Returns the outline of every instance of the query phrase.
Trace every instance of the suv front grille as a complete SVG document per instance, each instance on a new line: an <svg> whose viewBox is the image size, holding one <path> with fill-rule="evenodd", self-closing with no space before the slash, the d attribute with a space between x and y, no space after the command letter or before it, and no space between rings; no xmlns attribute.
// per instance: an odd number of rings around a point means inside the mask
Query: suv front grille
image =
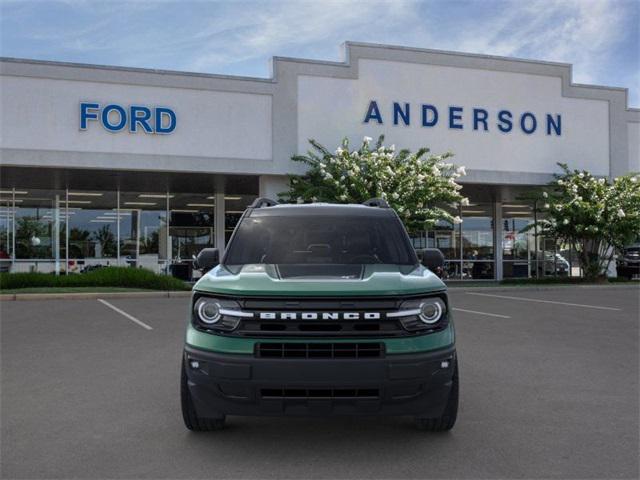
<svg viewBox="0 0 640 480"><path fill-rule="evenodd" d="M384 344L380 343L257 343L255 353L257 357L266 358L326 358L330 359L351 358L381 358L384 354Z"/></svg>
<svg viewBox="0 0 640 480"><path fill-rule="evenodd" d="M271 399L352 399L379 398L380 394L379 389L360 389L338 388L333 389L299 388L265 388L260 391L262 398Z"/></svg>

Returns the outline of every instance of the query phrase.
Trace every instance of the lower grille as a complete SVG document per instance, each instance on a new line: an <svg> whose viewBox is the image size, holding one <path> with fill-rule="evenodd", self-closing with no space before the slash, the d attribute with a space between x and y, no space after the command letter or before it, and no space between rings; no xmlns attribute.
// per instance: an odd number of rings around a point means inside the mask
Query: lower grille
<svg viewBox="0 0 640 480"><path fill-rule="evenodd" d="M384 354L384 344L380 343L258 343L256 346L256 356L264 358L381 358Z"/></svg>
<svg viewBox="0 0 640 480"><path fill-rule="evenodd" d="M262 398L273 399L349 399L356 398L360 399L369 398L379 398L380 394L378 389L350 389L346 388L334 389L302 389L298 388L294 389L284 388L266 388L261 390L261 394Z"/></svg>

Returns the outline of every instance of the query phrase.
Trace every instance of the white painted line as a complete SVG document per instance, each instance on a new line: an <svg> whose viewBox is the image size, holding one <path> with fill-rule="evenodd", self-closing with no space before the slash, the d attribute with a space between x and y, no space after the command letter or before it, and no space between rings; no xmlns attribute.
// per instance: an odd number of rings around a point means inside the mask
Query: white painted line
<svg viewBox="0 0 640 480"><path fill-rule="evenodd" d="M102 299L96 299L101 303L115 311L130 320L144 328L148 330L152 330L152 327L139 320L131 315L115 306L108 302Z"/></svg>
<svg viewBox="0 0 640 480"><path fill-rule="evenodd" d="M473 292L465 292L466 294L471 295L490 297L506 299L515 300L535 302L541 303L545 303L569 306L587 308L605 310L616 311L620 311L623 309L618 308L602 306L589 305L572 303L556 301L537 299L522 297L507 296L501 295L489 294Z"/></svg>
<svg viewBox="0 0 640 480"><path fill-rule="evenodd" d="M457 308L453 308L454 311L458 311L466 313L481 315L495 317L499 318L510 319L511 317L506 315L496 314L492 313L482 312Z"/></svg>

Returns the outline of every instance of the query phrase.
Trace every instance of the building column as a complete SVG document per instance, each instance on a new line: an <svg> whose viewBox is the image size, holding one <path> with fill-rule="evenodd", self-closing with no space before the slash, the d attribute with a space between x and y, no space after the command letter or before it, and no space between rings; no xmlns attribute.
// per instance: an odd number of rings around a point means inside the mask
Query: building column
<svg viewBox="0 0 640 480"><path fill-rule="evenodd" d="M288 190L288 176L272 175L261 175L259 179L259 196L278 201L278 194Z"/></svg>
<svg viewBox="0 0 640 480"><path fill-rule="evenodd" d="M502 209L502 200L494 201L494 237L495 279L499 281L503 280L503 253L502 244L503 232Z"/></svg>
<svg viewBox="0 0 640 480"><path fill-rule="evenodd" d="M225 196L224 192L219 192L215 194L215 210L214 214L215 230L215 245L219 250L221 256L225 249L225 200Z"/></svg>

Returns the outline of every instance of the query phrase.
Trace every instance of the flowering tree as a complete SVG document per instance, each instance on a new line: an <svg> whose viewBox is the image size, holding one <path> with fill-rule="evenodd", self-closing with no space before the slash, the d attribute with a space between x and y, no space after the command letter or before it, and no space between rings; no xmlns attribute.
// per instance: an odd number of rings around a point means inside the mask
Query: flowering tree
<svg viewBox="0 0 640 480"><path fill-rule="evenodd" d="M632 174L616 178L611 182L604 178L596 178L586 171L570 170L566 164L558 164L563 172L542 193L543 212L546 218L538 222L542 234L559 239L573 246L578 253L579 261L584 273L585 278L592 279L602 275L608 267L616 250L634 241L640 234L640 175Z"/></svg>
<svg viewBox="0 0 640 480"><path fill-rule="evenodd" d="M409 230L425 228L441 219L460 224L461 219L450 214L443 207L448 204L468 205L468 200L460 192L462 186L455 181L461 176L466 174L464 167L458 167L446 161L453 156L450 152L442 155L428 155L430 149L422 148L413 154L407 149L396 152L394 145L388 147L383 145L384 137L380 136L374 147L370 137L365 137L358 149L350 150L349 141L345 138L339 148L332 152L314 140L308 140L313 148L307 155L293 156L292 160L304 163L310 167L305 175L289 175L289 191L280 194L282 200L301 203L312 201L347 203L360 203L374 197L385 199L397 212Z"/></svg>

